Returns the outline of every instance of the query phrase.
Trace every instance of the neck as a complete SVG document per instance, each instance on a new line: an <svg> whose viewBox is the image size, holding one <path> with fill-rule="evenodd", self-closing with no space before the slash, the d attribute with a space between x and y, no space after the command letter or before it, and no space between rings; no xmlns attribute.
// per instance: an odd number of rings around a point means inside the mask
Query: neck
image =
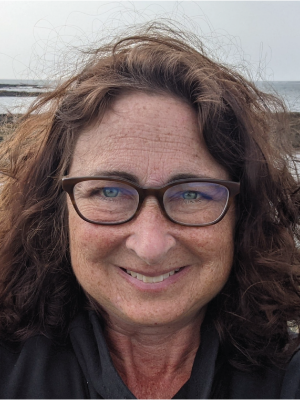
<svg viewBox="0 0 300 400"><path fill-rule="evenodd" d="M172 398L190 377L195 356L200 343L200 327L204 317L203 312L183 325L179 326L156 327L136 327L120 324L116 321L109 320L106 326L106 336L113 363L124 382L134 395L138 398Z"/></svg>

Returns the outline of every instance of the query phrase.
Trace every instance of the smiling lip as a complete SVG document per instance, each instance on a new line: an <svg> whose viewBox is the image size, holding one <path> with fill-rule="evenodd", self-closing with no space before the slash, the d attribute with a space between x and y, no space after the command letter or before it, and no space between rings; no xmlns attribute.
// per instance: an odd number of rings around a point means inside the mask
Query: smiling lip
<svg viewBox="0 0 300 400"><path fill-rule="evenodd" d="M151 276L145 275L126 269L120 268L124 271L130 276L134 278L138 281L143 281L141 282L153 284L162 282L177 273L185 267L181 267L173 270L166 273L155 276Z"/></svg>

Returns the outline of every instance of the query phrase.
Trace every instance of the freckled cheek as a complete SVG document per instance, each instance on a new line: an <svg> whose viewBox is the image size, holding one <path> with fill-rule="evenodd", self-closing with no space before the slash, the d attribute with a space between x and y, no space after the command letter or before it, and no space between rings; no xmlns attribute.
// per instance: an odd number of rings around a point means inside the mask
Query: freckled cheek
<svg viewBox="0 0 300 400"><path fill-rule="evenodd" d="M201 244L205 247L201 250L200 257L201 262L200 267L202 272L201 276L203 292L207 292L209 301L222 290L228 279L232 268L234 252L234 246L232 237L224 232L224 237L208 236L206 241Z"/></svg>
<svg viewBox="0 0 300 400"><path fill-rule="evenodd" d="M88 223L70 211L69 218L70 253L71 252L72 263L79 259L82 261L92 261L99 262L102 256L103 258L118 245L119 239L110 227L102 226Z"/></svg>
<svg viewBox="0 0 300 400"><path fill-rule="evenodd" d="M70 218L70 244L71 262L74 273L82 287L91 295L96 298L99 294L98 292L103 285L106 289L109 285L108 277L110 270L106 265L110 264L106 262L114 247L112 239L108 237L109 235L101 234L95 229L93 225L88 223L75 221Z"/></svg>
<svg viewBox="0 0 300 400"><path fill-rule="evenodd" d="M234 239L234 235L232 230L219 230L211 229L215 226L209 226L211 227L203 228L203 232L194 232L190 235L188 243L193 246L194 251L205 257L206 255L210 257L214 255L222 254L225 256L232 257Z"/></svg>
<svg viewBox="0 0 300 400"><path fill-rule="evenodd" d="M117 246L117 241L115 237L107 232L103 232L95 230L88 227L83 229L79 227L70 230L70 246L71 256L74 255L79 258L94 262L100 262L102 257L106 257Z"/></svg>
<svg viewBox="0 0 300 400"><path fill-rule="evenodd" d="M194 253L199 261L199 267L202 268L202 278L217 286L223 286L227 280L231 270L234 256L234 225L231 221L233 220L228 218L222 221L218 224L202 228L198 231L194 229L191 233L190 231L189 240L185 241L190 251Z"/></svg>

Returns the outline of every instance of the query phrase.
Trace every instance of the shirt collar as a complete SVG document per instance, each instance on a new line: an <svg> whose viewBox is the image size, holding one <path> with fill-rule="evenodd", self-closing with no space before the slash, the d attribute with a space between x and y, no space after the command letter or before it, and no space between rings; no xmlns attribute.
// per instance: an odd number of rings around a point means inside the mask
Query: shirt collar
<svg viewBox="0 0 300 400"><path fill-rule="evenodd" d="M124 398L122 399L136 398L124 383L113 365L104 336L99 317L93 310L88 313L80 313L70 325L70 336L73 347L86 379L91 397L111 399ZM173 398L209 398L212 388L213 381L215 373L215 367L219 346L219 340L217 332L211 321L206 317L201 326L201 336L200 345L195 358L190 378L185 384L177 393Z"/></svg>

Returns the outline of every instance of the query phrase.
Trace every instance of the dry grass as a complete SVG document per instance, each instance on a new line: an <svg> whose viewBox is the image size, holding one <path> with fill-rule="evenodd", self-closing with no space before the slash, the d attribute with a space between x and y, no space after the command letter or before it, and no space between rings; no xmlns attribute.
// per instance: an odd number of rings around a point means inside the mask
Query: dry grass
<svg viewBox="0 0 300 400"><path fill-rule="evenodd" d="M300 113L296 112L292 112L290 113L290 117L292 136L292 142L294 147L299 148L300 148Z"/></svg>
<svg viewBox="0 0 300 400"><path fill-rule="evenodd" d="M5 136L9 135L15 128L17 123L18 115L14 115L0 114L0 141L2 141L3 140Z"/></svg>

